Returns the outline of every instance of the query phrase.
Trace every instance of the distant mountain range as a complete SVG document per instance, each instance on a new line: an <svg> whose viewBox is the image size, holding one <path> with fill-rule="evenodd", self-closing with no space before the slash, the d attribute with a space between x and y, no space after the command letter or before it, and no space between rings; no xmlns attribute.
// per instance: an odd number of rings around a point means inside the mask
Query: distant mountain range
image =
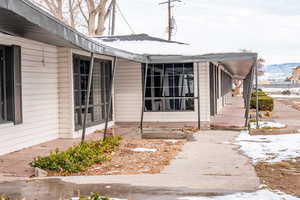
<svg viewBox="0 0 300 200"><path fill-rule="evenodd" d="M268 80L273 79L280 80L284 80L289 76L292 74L292 69L297 66L300 66L300 63L286 63L282 64L279 64L267 65L262 68L263 72L264 70L264 75L261 77L259 78L262 80Z"/></svg>

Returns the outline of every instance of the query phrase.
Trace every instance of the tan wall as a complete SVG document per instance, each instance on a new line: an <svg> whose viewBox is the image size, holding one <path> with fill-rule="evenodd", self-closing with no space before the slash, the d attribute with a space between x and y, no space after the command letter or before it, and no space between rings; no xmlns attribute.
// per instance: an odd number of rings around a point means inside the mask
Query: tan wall
<svg viewBox="0 0 300 200"><path fill-rule="evenodd" d="M12 123L0 124L0 155L6 153L14 151L50 140L58 137L58 109L58 60L57 49L56 47L33 41L7 35L0 34L0 45L17 45L21 46L22 58L22 84L23 118L23 123L19 125L15 125Z"/></svg>
<svg viewBox="0 0 300 200"><path fill-rule="evenodd" d="M300 82L299 77L300 79L300 67L297 67L294 69L293 70L292 82L295 84L299 84Z"/></svg>
<svg viewBox="0 0 300 200"><path fill-rule="evenodd" d="M115 122L136 122L140 121L142 102L142 81L141 64L124 60L120 60L118 63L118 67L116 71L115 88L114 87L115 99L114 107L115 111ZM145 112L144 119L145 122L195 122L198 120L197 107L197 100L195 100L195 111L189 112ZM201 121L209 121L209 80L208 71L209 71L207 63L200 63L200 70L199 74L200 80L200 98L201 106L200 111L201 117ZM197 64L194 65L195 81L195 86L197 85L197 72L196 68ZM195 87L195 95L197 93L197 88Z"/></svg>

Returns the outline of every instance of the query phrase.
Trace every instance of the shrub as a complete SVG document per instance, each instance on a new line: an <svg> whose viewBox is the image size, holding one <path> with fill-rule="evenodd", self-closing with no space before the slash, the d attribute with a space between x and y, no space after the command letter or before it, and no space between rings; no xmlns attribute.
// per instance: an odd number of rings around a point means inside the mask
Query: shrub
<svg viewBox="0 0 300 200"><path fill-rule="evenodd" d="M110 159L110 153L116 150L119 145L122 138L119 136L108 136L105 140L85 142L69 148L65 151L61 152L57 149L54 151L50 152L50 155L46 157L38 157L33 160L34 161L29 164L33 167L37 167L46 170L68 173L73 173L81 171L94 164L100 163Z"/></svg>
<svg viewBox="0 0 300 200"><path fill-rule="evenodd" d="M259 106L259 110L262 111L272 111L274 107L274 102L272 97L266 96L259 96L258 102ZM256 109L256 97L253 97L252 96L250 105L251 109Z"/></svg>
<svg viewBox="0 0 300 200"><path fill-rule="evenodd" d="M265 92L258 90L258 94L259 98L261 96L267 96L267 94ZM256 90L252 90L251 95L251 97L256 97Z"/></svg>
<svg viewBox="0 0 300 200"><path fill-rule="evenodd" d="M281 94L286 95L291 95L291 91L289 90L285 90L281 92Z"/></svg>

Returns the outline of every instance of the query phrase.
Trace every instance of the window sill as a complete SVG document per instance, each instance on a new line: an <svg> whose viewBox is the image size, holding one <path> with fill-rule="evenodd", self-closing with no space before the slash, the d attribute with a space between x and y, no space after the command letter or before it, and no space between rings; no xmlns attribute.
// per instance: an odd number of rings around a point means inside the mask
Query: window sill
<svg viewBox="0 0 300 200"><path fill-rule="evenodd" d="M7 128L15 126L14 125L14 123L12 122L0 122L0 128Z"/></svg>

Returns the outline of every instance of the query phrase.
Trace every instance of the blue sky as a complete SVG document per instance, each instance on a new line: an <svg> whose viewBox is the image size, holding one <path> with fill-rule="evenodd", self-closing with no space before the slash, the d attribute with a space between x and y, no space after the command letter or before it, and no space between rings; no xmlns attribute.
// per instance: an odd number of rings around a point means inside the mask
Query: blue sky
<svg viewBox="0 0 300 200"><path fill-rule="evenodd" d="M211 50L212 52L235 51L242 49L248 49L259 53L261 57L265 58L268 64L276 63L295 62L300 62L300 0L182 0L182 3L177 3L174 12L178 28L177 32L173 39L193 44L199 46L199 49ZM117 0L122 11L135 31L135 33L147 33L151 35L166 38L166 27L167 21L166 6L157 5L161 0ZM130 30L118 15L116 34L131 34Z"/></svg>

